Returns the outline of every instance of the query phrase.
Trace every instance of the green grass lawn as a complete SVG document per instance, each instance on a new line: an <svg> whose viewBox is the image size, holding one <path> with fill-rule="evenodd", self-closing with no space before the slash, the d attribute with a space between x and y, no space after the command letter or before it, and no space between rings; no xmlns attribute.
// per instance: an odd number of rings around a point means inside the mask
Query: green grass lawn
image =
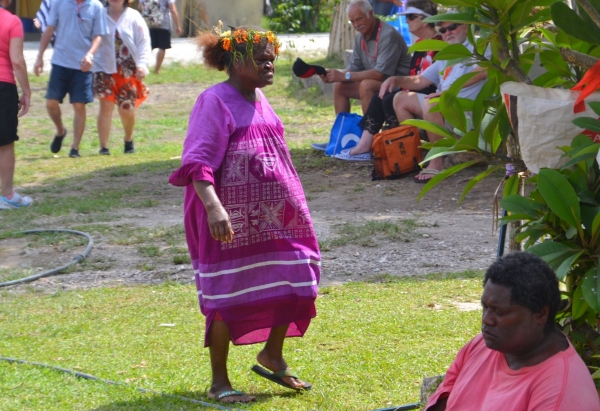
<svg viewBox="0 0 600 411"><path fill-rule="evenodd" d="M129 384L132 388L111 386L35 367L0 362L0 406L1 410L198 410L198 405L159 396L138 393L132 387L140 387L206 401L210 378L208 351L203 348L204 320L198 310L195 288L166 282L163 286L124 288L102 288L59 293L51 295L0 293L0 355L50 364ZM288 362L300 376L313 383L313 390L305 393L294 393L259 377L250 371L260 345L233 347L230 353L230 376L236 388L255 394L259 402L250 407L254 410L368 410L416 402L423 377L444 373L460 347L479 331L480 311L461 312L453 304L457 302L478 302L481 291L481 275L467 272L465 278L405 279L387 283L354 283L321 289L317 304L318 313L305 337L286 340L285 352Z"/></svg>

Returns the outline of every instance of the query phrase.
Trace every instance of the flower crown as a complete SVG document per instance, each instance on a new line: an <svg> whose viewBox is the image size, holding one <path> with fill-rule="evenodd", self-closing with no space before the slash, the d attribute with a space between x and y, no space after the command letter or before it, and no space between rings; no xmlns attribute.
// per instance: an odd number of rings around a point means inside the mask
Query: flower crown
<svg viewBox="0 0 600 411"><path fill-rule="evenodd" d="M281 44L277 38L275 33L271 31L265 31L249 28L247 29L243 28L232 30L222 31L222 22L219 20L219 25L214 28L214 32L219 38L219 43L222 49L233 54L233 61L247 57L249 57L253 60L254 45L261 43L265 38L268 44L273 44L276 57L279 53ZM245 52L241 52L234 46L237 44L241 44L246 43L245 48Z"/></svg>

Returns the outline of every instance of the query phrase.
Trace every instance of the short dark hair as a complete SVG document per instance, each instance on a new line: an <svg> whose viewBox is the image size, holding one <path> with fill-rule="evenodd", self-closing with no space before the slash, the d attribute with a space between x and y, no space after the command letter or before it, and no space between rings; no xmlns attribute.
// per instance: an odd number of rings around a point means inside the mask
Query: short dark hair
<svg viewBox="0 0 600 411"><path fill-rule="evenodd" d="M405 7L414 7L419 9L433 16L438 14L437 8L437 4L429 0L409 0ZM435 27L435 23L428 23L429 26L433 28Z"/></svg>
<svg viewBox="0 0 600 411"><path fill-rule="evenodd" d="M544 330L546 334L555 328L555 319L561 300L558 280L555 273L549 265L536 255L525 252L518 252L509 254L495 261L486 271L483 283L484 287L488 280L495 284L504 286L511 290L511 303L524 306L534 313L540 313L544 306L548 306L550 312Z"/></svg>

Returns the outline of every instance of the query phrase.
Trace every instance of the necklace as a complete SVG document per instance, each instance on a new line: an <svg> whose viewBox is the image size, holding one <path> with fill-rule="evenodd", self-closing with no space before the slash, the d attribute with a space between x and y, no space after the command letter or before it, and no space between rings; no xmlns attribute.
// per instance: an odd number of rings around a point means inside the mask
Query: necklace
<svg viewBox="0 0 600 411"><path fill-rule="evenodd" d="M374 59L377 57L378 53L378 43L382 24L380 20L379 24L376 37L375 44L375 53L374 55L370 55L367 51L366 44L364 40L364 35L361 39L361 42L362 48L366 55L370 58Z"/></svg>

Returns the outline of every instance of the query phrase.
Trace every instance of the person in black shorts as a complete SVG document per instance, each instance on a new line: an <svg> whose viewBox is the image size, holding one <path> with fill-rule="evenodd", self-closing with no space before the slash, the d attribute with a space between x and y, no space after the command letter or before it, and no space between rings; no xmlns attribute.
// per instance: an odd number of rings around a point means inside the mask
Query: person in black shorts
<svg viewBox="0 0 600 411"><path fill-rule="evenodd" d="M172 30L171 17L172 15L175 25L175 29L178 36L181 36L182 32L179 22L179 18L175 2L175 0L158 0L163 17L161 22L157 28L148 23L150 34L152 50L158 48L156 59L156 64L154 68L154 73L158 74L162 65L165 56L166 50L171 48L171 34ZM144 17L144 8L143 6L145 2L151 2L154 0L140 0L137 7Z"/></svg>
<svg viewBox="0 0 600 411"><path fill-rule="evenodd" d="M15 192L13 188L13 179L15 167L15 159L14 144L19 138L17 134L18 117L26 114L29 108L31 91L29 85L26 64L23 54L23 46L24 34L20 19L5 9L10 5L10 0L0 0L0 183L1 187L0 200L0 209L12 209L29 206L33 202L31 198ZM21 88L23 94L19 97L16 84L15 77Z"/></svg>

